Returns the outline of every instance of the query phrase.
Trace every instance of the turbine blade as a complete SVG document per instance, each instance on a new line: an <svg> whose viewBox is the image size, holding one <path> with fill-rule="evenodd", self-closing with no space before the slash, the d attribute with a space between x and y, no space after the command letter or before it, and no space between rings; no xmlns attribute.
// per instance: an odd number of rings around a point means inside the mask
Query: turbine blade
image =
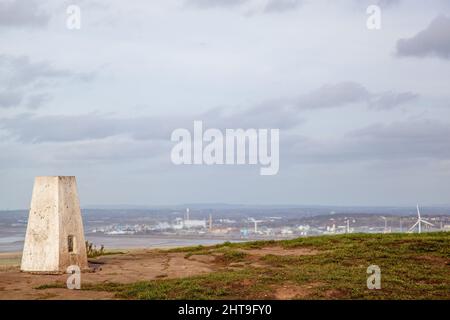
<svg viewBox="0 0 450 320"><path fill-rule="evenodd" d="M419 220L408 230L411 230L415 228L418 224L420 221Z"/></svg>
<svg viewBox="0 0 450 320"><path fill-rule="evenodd" d="M420 210L419 211L419 206L417 203L417 211L419 219L421 219Z"/></svg>
<svg viewBox="0 0 450 320"><path fill-rule="evenodd" d="M421 222L427 224L431 226L435 226L433 224L424 220L421 220Z"/></svg>

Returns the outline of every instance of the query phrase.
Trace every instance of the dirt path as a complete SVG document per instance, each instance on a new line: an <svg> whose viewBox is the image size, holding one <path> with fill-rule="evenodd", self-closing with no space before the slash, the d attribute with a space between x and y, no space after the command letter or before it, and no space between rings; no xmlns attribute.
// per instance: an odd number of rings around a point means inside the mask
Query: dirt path
<svg viewBox="0 0 450 320"><path fill-rule="evenodd" d="M82 285L108 283L132 283L140 281L159 279L182 278L212 272L224 267L217 258L224 253L201 254L187 255L183 252L170 252L153 249L134 249L124 253L108 255L89 260L92 271L82 273L81 277ZM33 274L20 272L20 253L2 254L0 256L0 300L5 299L114 299L114 294L110 292L99 292L87 290L68 290L65 286L68 274L52 275ZM261 256L271 255L288 256L311 255L317 254L318 251L302 248L284 248L276 246L272 246L258 249L241 250L249 255L248 261L252 262L248 266L259 267L265 267L264 263L260 261ZM283 299L288 299L302 296L311 289L304 287L296 287L291 284L287 284L275 290L275 297ZM244 267L238 263L225 264L227 268L238 269ZM40 286L57 284L60 288L35 289Z"/></svg>
<svg viewBox="0 0 450 320"><path fill-rule="evenodd" d="M214 266L201 261L185 259L185 253L161 253L156 250L134 250L129 253L105 256L89 261L94 261L95 272L82 273L82 284L109 282L126 283L162 278L173 278L186 277L214 271ZM68 275L39 275L20 272L19 268L20 260L20 254L0 254L0 299L110 299L114 297L111 293L79 290L58 289L54 288L40 290L34 289L39 286L57 283L64 285Z"/></svg>

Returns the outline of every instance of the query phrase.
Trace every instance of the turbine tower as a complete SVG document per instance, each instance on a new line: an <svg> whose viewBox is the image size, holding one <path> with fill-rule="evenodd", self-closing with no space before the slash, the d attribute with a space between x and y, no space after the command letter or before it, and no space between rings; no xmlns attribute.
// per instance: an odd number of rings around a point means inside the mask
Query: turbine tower
<svg viewBox="0 0 450 320"><path fill-rule="evenodd" d="M258 223L260 222L264 222L261 220L255 220L254 218L250 218L249 220L254 223L254 233L256 234L258 231Z"/></svg>
<svg viewBox="0 0 450 320"><path fill-rule="evenodd" d="M410 233L417 225L418 227L418 233L420 234L422 229L421 228L421 223L423 223L427 225L434 226L434 225L421 218L420 210L419 209L419 205L417 205L417 209L418 219L414 225L409 229Z"/></svg>
<svg viewBox="0 0 450 320"><path fill-rule="evenodd" d="M384 232L382 233L386 234L387 232L387 218L383 216L380 217L384 220L385 224L384 229Z"/></svg>

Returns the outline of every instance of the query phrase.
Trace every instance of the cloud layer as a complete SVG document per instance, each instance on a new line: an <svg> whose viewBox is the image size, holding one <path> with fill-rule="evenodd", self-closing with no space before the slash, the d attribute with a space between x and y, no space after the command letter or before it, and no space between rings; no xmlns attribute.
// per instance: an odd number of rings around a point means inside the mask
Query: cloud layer
<svg viewBox="0 0 450 320"><path fill-rule="evenodd" d="M0 27L41 27L47 25L50 19L50 15L41 9L38 4L40 2L33 0L4 0L0 2Z"/></svg>
<svg viewBox="0 0 450 320"><path fill-rule="evenodd" d="M33 178L37 175L78 175L83 202L159 203L202 202L357 204L396 205L419 201L426 203L447 203L450 184L450 103L449 4L444 0L418 1L385 0L343 1L316 0L202 0L132 1L106 0L63 2L55 0L5 0L0 2L0 156L0 204L4 207L27 207ZM171 132L178 128L193 129L193 120L202 120L205 128L280 128L280 170L278 176L261 178L253 166L174 166L170 160ZM368 30L366 8L376 3L382 8L382 30ZM81 30L69 30L66 26L68 4L80 5ZM409 59L405 57L434 57L439 59Z"/></svg>
<svg viewBox="0 0 450 320"><path fill-rule="evenodd" d="M410 38L400 39L397 43L397 54L401 57L421 57L433 56L445 59L450 59L450 18L442 15L435 18L427 28Z"/></svg>
<svg viewBox="0 0 450 320"><path fill-rule="evenodd" d="M51 95L47 92L42 90L47 90L51 87L57 85L60 81L70 79L76 77L84 81L91 79L84 74L73 72L68 70L55 68L47 62L32 62L28 56L16 56L0 54L0 108L19 107L21 104L31 108L37 108L50 99Z"/></svg>

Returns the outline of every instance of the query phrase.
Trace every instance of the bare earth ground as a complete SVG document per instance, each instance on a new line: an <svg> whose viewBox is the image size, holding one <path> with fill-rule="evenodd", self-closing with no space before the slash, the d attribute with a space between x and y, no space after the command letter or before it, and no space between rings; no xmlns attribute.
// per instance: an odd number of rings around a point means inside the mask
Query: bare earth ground
<svg viewBox="0 0 450 320"><path fill-rule="evenodd" d="M82 284L107 282L130 283L139 281L166 278L175 278L186 277L210 272L214 269L205 261L200 261L196 259L185 259L183 253L171 253L163 254L155 250L132 250L124 254L110 255L90 260L96 263L91 265L95 271L93 272L82 273ZM106 292L71 290L60 288L51 288L43 290L34 289L37 287L57 282L64 283L69 275L48 275L24 273L19 270L21 253L0 253L0 299L113 299L113 294Z"/></svg>
<svg viewBox="0 0 450 320"><path fill-rule="evenodd" d="M131 283L148 280L181 278L209 273L218 270L219 266L215 262L215 255L193 255L188 258L184 252L164 252L153 249L134 249L123 253L104 256L94 259L89 259L92 272L82 273L82 284L117 283ZM113 292L75 290L69 290L65 288L58 288L36 289L37 287L55 283L64 284L68 276L67 274L57 275L49 275L25 273L20 271L20 253L0 253L0 300L12 299L114 299ZM302 248L290 249L284 249L280 247L259 248L261 249L240 250L256 258L268 254L284 256L289 255L295 256L316 254L316 251ZM304 294L310 286L304 288L292 286L286 286L277 289L275 294L278 299L290 299ZM254 262L255 267L260 266Z"/></svg>

